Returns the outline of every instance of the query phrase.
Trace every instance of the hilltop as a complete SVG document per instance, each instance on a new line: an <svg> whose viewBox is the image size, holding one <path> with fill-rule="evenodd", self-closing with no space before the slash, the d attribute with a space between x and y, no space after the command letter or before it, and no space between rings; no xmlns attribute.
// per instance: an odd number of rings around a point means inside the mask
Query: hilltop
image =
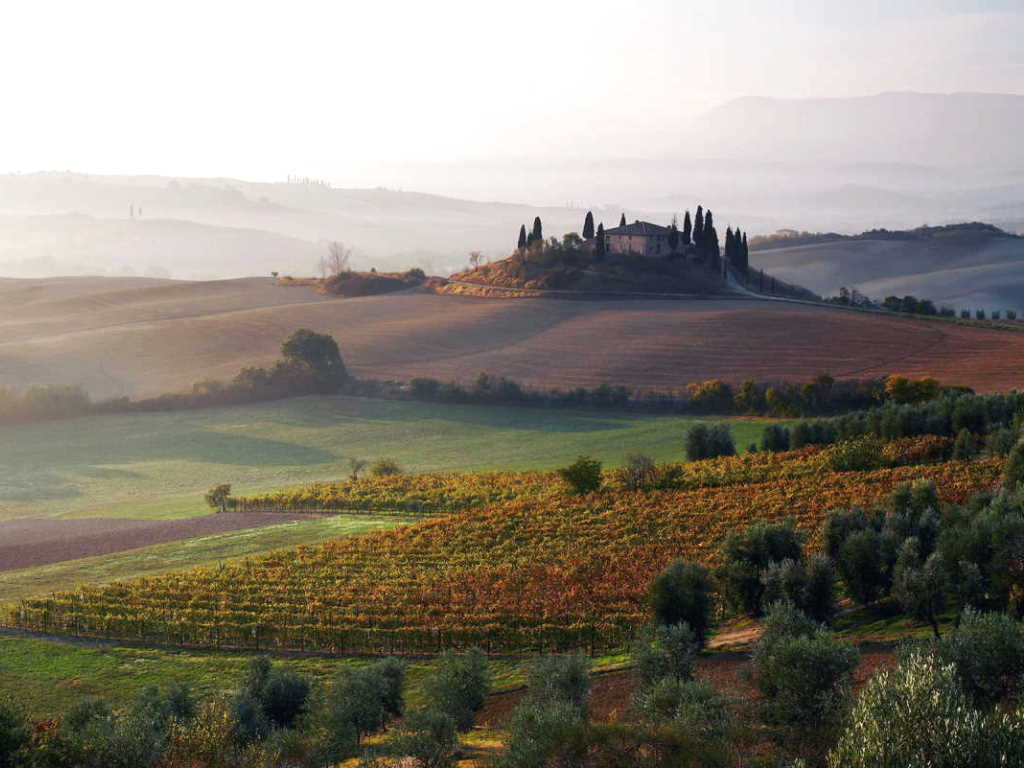
<svg viewBox="0 0 1024 768"><path fill-rule="evenodd" d="M841 286L856 287L861 293L874 297L914 295L956 308L982 308L990 310L1024 309L1024 274L1020 268L1024 258L1024 238L987 224L970 223L939 227L926 227L905 231L872 230L853 236L831 233L798 233L790 231L751 240L752 262L785 279L799 279L801 283L822 294L834 294Z"/></svg>

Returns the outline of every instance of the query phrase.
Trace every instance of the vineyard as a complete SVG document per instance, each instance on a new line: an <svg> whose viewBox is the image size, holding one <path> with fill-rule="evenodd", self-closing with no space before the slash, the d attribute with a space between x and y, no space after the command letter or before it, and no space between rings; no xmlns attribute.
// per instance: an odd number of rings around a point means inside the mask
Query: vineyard
<svg viewBox="0 0 1024 768"><path fill-rule="evenodd" d="M862 472L836 472L828 469L828 451L817 449L714 460L688 465L677 480L686 488L629 492L610 474L604 490L585 496L569 496L552 474L534 473L394 477L311 488L321 505L331 492L343 498L359 483L378 488L390 504L413 499L438 511L478 505L403 528L334 540L320 546L284 550L230 564L28 600L10 609L4 621L27 630L191 646L343 652L434 652L442 648L478 645L493 653L582 647L591 651L622 647L646 616L645 595L652 576L677 556L713 565L726 534L755 520L791 518L814 539L829 509L877 502L901 482L921 478L933 479L943 500L960 500L995 483L1002 465L998 459L930 464L911 463L934 449L927 440L897 442L885 448L894 467ZM301 498L297 492L274 498L275 503Z"/></svg>
<svg viewBox="0 0 1024 768"><path fill-rule="evenodd" d="M229 499L227 507L233 511L258 512L391 511L404 513L447 514L520 498L542 501L564 496L565 490L556 472L481 472L477 473L434 473L373 476L332 483L318 483L294 489ZM824 471L831 453L817 448L806 448L782 454L763 452L696 462L662 465L652 483L663 490L691 490L802 477ZM943 437L926 436L892 441L881 448L882 460L891 467L937 461L947 452L952 440ZM622 470L604 471L603 485L612 492L631 490L629 474Z"/></svg>

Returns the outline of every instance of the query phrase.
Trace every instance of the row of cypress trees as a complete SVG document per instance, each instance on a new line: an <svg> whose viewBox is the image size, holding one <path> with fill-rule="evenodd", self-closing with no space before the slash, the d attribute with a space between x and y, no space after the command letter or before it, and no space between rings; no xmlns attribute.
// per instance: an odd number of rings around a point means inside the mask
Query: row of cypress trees
<svg viewBox="0 0 1024 768"><path fill-rule="evenodd" d="M681 230L675 217L669 227L669 246L674 252L680 245L685 248L692 245L698 252L706 257L714 268L721 270L722 253L712 211L698 204L693 220L689 210L685 211ZM724 259L741 274L746 275L749 268L749 252L746 235L737 228L734 232L730 226L726 232ZM596 248L598 255L603 255L605 247L603 222L595 226L593 212L587 211L582 231L582 238L588 241L596 238ZM530 248L534 243L543 241L543 226L539 216L534 219L532 230L527 231L525 224L521 225L516 249L520 251ZM619 226L627 226L624 212L620 218Z"/></svg>

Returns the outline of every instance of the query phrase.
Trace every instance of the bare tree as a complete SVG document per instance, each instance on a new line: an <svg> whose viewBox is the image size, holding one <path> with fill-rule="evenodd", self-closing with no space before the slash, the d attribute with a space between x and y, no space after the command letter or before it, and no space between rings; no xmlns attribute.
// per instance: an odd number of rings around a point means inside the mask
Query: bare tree
<svg viewBox="0 0 1024 768"><path fill-rule="evenodd" d="M334 241L328 244L327 266L330 271L330 274L335 275L350 271L350 265L351 249L345 247L343 243L338 241Z"/></svg>
<svg viewBox="0 0 1024 768"><path fill-rule="evenodd" d="M365 460L352 457L348 461L350 472L350 476L353 481L358 480L359 473L367 466L368 462Z"/></svg>
<svg viewBox="0 0 1024 768"><path fill-rule="evenodd" d="M482 252L475 250L470 252L469 257L469 263L471 267L475 269L482 263L484 258Z"/></svg>

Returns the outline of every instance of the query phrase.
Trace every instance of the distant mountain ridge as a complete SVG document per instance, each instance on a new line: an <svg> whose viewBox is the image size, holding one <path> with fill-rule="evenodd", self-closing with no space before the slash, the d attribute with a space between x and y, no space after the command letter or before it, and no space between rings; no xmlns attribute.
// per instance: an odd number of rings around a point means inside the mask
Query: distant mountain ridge
<svg viewBox="0 0 1024 768"><path fill-rule="evenodd" d="M683 138L682 151L708 158L752 159L804 163L892 163L940 167L978 167L1020 170L1024 167L1024 145L1016 135L1024 120L1024 96L1012 94L887 92L872 96L848 98L789 99L745 96L710 111L692 125Z"/></svg>

